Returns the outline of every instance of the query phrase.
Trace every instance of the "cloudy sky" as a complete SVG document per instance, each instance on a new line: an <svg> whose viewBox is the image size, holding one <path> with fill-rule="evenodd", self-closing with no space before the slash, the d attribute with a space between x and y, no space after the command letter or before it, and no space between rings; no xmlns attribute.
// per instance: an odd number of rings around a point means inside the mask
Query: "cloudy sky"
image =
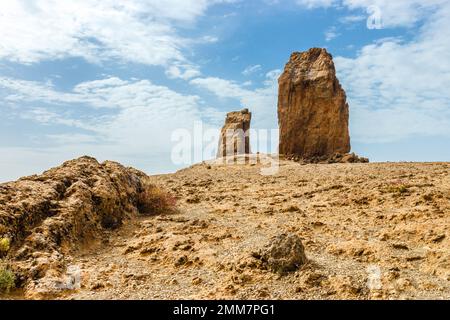
<svg viewBox="0 0 450 320"><path fill-rule="evenodd" d="M446 0L178 0L7 0L0 3L0 182L40 172L65 160L87 154L102 160L111 159L153 173L172 171L182 166L171 162L171 152L174 146L171 136L173 131L181 128L192 131L195 123L202 121L204 128L221 126L225 112L247 107L254 113L253 128L276 129L277 77L293 51L304 51L311 47L326 47L334 57L339 78L348 95L351 112L352 150L375 161L450 161L450 1Z"/></svg>

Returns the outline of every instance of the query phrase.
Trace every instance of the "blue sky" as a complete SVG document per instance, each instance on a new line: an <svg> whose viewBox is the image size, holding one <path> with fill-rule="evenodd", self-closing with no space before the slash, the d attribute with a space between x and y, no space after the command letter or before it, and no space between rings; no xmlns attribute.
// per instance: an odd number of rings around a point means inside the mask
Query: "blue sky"
<svg viewBox="0 0 450 320"><path fill-rule="evenodd" d="M293 51L304 51L311 47L325 47L333 54L339 79L347 93L350 109L352 150L375 161L450 161L450 2L446 0L417 1L413 0L251 0L129 0L120 5L111 0L7 0L0 7L0 181L12 180L24 175L38 173L63 161L86 154L105 160L115 160L151 173L170 172L183 166L172 163L171 154L174 144L170 135L180 127L192 132L195 124L202 121L204 128L220 127L227 112L246 107L253 111L253 128L268 129L277 128L277 77Z"/></svg>

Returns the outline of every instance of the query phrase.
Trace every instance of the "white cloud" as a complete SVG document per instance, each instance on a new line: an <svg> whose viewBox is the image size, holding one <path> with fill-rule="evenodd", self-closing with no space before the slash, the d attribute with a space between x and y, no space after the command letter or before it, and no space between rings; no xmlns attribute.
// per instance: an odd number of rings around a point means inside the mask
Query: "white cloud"
<svg viewBox="0 0 450 320"><path fill-rule="evenodd" d="M450 94L446 85L450 82L450 59L441 57L448 57L450 50L450 3L446 0L421 1L417 0L350 0L322 1L304 0L297 3L309 8L324 7L345 7L351 10L364 10L367 15L380 13L382 27L414 27L419 22L423 23L413 41L406 41L401 38L391 38L381 39L362 48L355 59L339 57L335 59L337 71L349 99L351 110L351 127L353 140L363 142L383 142L399 140L413 136L450 136ZM356 22L362 20L361 15L350 15L339 20L344 23ZM334 28L326 31L326 41L331 40L337 35Z"/></svg>
<svg viewBox="0 0 450 320"><path fill-rule="evenodd" d="M191 24L212 5L219 2L231 2L217 0L213 1L203 0L149 0L145 1L133 0L119 2L111 0L36 0L32 1L20 0L2 1L0 12L0 58L21 63L29 64L45 60L63 59L69 57L82 57L88 61L97 63L110 60L165 66L174 61L187 62L182 50L193 41L179 36L175 26ZM213 36L206 36L200 41L205 42L218 41Z"/></svg>
<svg viewBox="0 0 450 320"><path fill-rule="evenodd" d="M219 41L219 38L214 36L205 36L200 39L205 43L215 43Z"/></svg>
<svg viewBox="0 0 450 320"><path fill-rule="evenodd" d="M414 136L427 136L438 135L450 137L450 93L447 85L450 81L450 59L444 58L449 56L450 48L450 4L443 6L429 18L413 41L407 42L397 39L385 39L363 47L355 59L339 57L335 59L338 74L348 95L352 113L352 132L355 140L366 142L379 142L392 141Z"/></svg>
<svg viewBox="0 0 450 320"><path fill-rule="evenodd" d="M36 101L41 100L50 103L54 103L63 100L72 103L80 102L79 97L69 93L58 92L53 89L51 83L43 83L3 77L0 77L0 87L6 89L3 99L7 102L26 101Z"/></svg>
<svg viewBox="0 0 450 320"><path fill-rule="evenodd" d="M129 81L120 79L116 77L112 77L100 80L89 81L81 83L75 86L73 90L69 92L63 92L55 90L51 85L32 81L27 81L8 78L0 77L0 86L7 90L5 100L12 102L26 101L31 102L33 101L50 104L83 104L97 108L115 108L126 109L135 107L164 108L168 104L191 105L197 102L199 98L195 96L187 96L181 95L163 86L158 86L153 84L148 80L133 80Z"/></svg>
<svg viewBox="0 0 450 320"><path fill-rule="evenodd" d="M210 91L219 97L224 98L239 98L246 95L249 91L245 89L239 84L233 81L223 79L215 77L209 77L205 78L197 78L190 81L191 84L204 88Z"/></svg>
<svg viewBox="0 0 450 320"><path fill-rule="evenodd" d="M253 90L247 89L245 83L241 84L234 81L214 77L193 79L189 83L205 89L213 93L220 98L230 98L239 100L242 107L248 108L253 112L252 125L253 128L269 129L274 129L278 127L277 120L278 78L281 72L280 70L274 70L266 73L266 79L263 87Z"/></svg>
<svg viewBox="0 0 450 320"><path fill-rule="evenodd" d="M182 95L163 86L154 85L149 80L140 80L128 81L113 77L107 79L85 82L78 85L70 92L63 92L57 91L50 87L34 82L5 79L0 79L0 85L12 93L6 98L17 103L24 101L42 104L55 104L67 108L78 109L78 114L83 114L78 108L115 108L115 113L104 116L92 117L91 120L82 122L76 119L72 119L62 116L60 112L50 111L43 107L20 111L24 113L22 117L46 124L61 124L90 130L110 140L121 142L124 150L129 149L131 145L151 147L157 145L163 147L171 130L188 126L201 117L198 109L199 97L188 95ZM35 94L40 89L42 94Z"/></svg>
<svg viewBox="0 0 450 320"><path fill-rule="evenodd" d="M379 40L362 48L354 58L335 57L337 72L347 94L351 110L351 122L352 140L356 142L389 142L420 136L437 136L450 137L450 92L447 87L450 82L450 59L447 59L450 51L450 3L439 7L424 23L413 40L407 41L401 38L388 38ZM276 78L279 71L274 73L264 87L251 91L243 85L234 81L211 77L195 79L190 83L209 90L220 97L238 99L242 105L253 110L257 126L266 127L276 125L276 105L277 89Z"/></svg>
<svg viewBox="0 0 450 320"><path fill-rule="evenodd" d="M188 80L201 75L201 73L198 68L198 67L192 65L186 64L174 64L167 69L165 73L166 73L167 77L171 79L175 79L179 78L184 80Z"/></svg>
<svg viewBox="0 0 450 320"><path fill-rule="evenodd" d="M248 76L252 74L261 70L262 68L262 66L258 64L259 65L251 65L245 68L242 73L243 75Z"/></svg>
<svg viewBox="0 0 450 320"><path fill-rule="evenodd" d="M49 110L43 107L33 107L30 109L21 108L18 113L17 111L14 115L24 119L32 120L41 124L46 125L62 125L70 127L74 127L87 130L92 130L94 127L81 120L73 119L69 117Z"/></svg>
<svg viewBox="0 0 450 320"><path fill-rule="evenodd" d="M273 130L278 128L277 108L278 98L278 78L280 74L280 70L274 70L267 73L262 87L252 90L248 89L245 82L240 84L234 81L218 78L200 78L189 81L190 83L213 93L221 98L228 98L238 100L241 106L234 105L233 109L228 109L227 112L238 110L240 108L248 108L252 113L252 129L260 129L268 136L261 135L256 139L251 139L251 148L254 152L259 151L264 153L269 152L275 152L278 145L278 134L273 135ZM223 124L224 114L215 113L218 117L215 123L221 125Z"/></svg>
<svg viewBox="0 0 450 320"><path fill-rule="evenodd" d="M445 0L429 0L425 1L419 0L394 0L396 1L388 0L341 0L341 4L351 9L361 9L371 11L371 8L376 8L380 10L382 20L385 27L411 26L417 22L426 18L440 6L444 5L449 1ZM368 14L372 14L372 12L368 12Z"/></svg>
<svg viewBox="0 0 450 320"><path fill-rule="evenodd" d="M296 3L307 8L311 9L323 7L324 8L335 7L339 8L344 7L351 10L361 10L365 11L367 15L366 19L376 12L380 12L384 27L389 27L410 26L426 18L439 7L448 3L448 0L428 0L426 1L418 0L336 0L297 0ZM347 17L347 22L356 19L358 22L361 17L359 15Z"/></svg>
<svg viewBox="0 0 450 320"><path fill-rule="evenodd" d="M9 94L10 102L19 106L12 115L48 126L60 125L65 126L68 130L52 128L52 134L47 134L43 130L35 139L45 143L45 147L15 148L0 147L0 152L14 152L8 158L10 163L3 157L3 161L9 165L0 166L0 180L16 178L20 175L40 171L63 160L87 154L103 159L112 159L151 172L174 170L178 167L171 163L170 154L173 144L171 137L172 131L183 128L192 131L194 122L204 120L206 127L211 120L217 120L221 114L213 108L208 108L208 117L203 118L200 108L201 100L198 96L180 94L164 86L158 86L147 80L125 80L114 77L81 83L68 92L57 91L53 87L41 83L0 78L0 87ZM25 162L16 159L24 155L39 159L45 164ZM16 177L9 164L16 161L18 175ZM33 107L39 104L43 107ZM83 115L89 112L89 116Z"/></svg>
<svg viewBox="0 0 450 320"><path fill-rule="evenodd" d="M164 66L168 78L188 80L190 84L206 89L219 97L235 99L253 112L253 128L277 128L277 79L281 70L270 71L260 88L252 89L255 84L203 76L198 66L186 58L184 49L199 43L213 43L219 39L211 35L189 40L180 35L179 28L193 24L211 5L221 1L191 0L132 0L119 4L115 1L77 0L58 1L54 0L13 0L2 3L0 14L0 59L28 63L71 57L80 57L96 63L114 60ZM47 139L59 147L38 149L1 148L2 158L0 168L4 168L1 177L11 173L17 163L17 171L31 168L29 158L43 169L73 157L88 153L103 159L115 159L151 172L170 167L168 153L171 147L170 134L176 128L191 129L193 122L203 119L209 124L222 125L225 112L210 107L206 108L199 96L178 93L165 86L159 86L148 80L133 79L129 80L113 77L80 83L71 90L57 91L51 81L45 82L24 81L0 76L0 96L4 106L14 107L13 115L49 126L57 124L59 128L52 128L51 134L39 132L41 140ZM414 136L440 135L450 137L450 94L448 88L450 81L450 43L450 5L447 1L389 0L297 0L299 4L309 8L343 6L354 11L340 22L349 23L367 19L363 12L371 5L379 6L385 27L408 27L422 21L423 26L411 42L400 38L383 39L362 48L355 58L335 57L337 71L350 101L352 140L364 142L387 142ZM243 72L250 74L262 69L259 64ZM60 126L67 126L71 132L59 131ZM329 36L330 41L337 33L335 28ZM85 109L89 114L83 117Z"/></svg>
<svg viewBox="0 0 450 320"><path fill-rule="evenodd" d="M59 145L81 145L91 143L96 143L100 142L96 138L95 136L86 134L76 134L73 133L69 134L51 134L46 136L46 139L47 138L54 141L55 142Z"/></svg>
<svg viewBox="0 0 450 320"><path fill-rule="evenodd" d="M343 17L339 19L340 22L346 24L348 24L362 21L367 20L368 17L363 15L350 15Z"/></svg>
<svg viewBox="0 0 450 320"><path fill-rule="evenodd" d="M267 77L268 81L277 81L280 76L283 70L277 69L269 71L266 75L266 79Z"/></svg>
<svg viewBox="0 0 450 320"><path fill-rule="evenodd" d="M333 27L330 27L325 33L325 40L328 42L340 36L340 33L338 33L337 29L334 25Z"/></svg>
<svg viewBox="0 0 450 320"><path fill-rule="evenodd" d="M329 7L330 7L336 4L337 2L337 0L296 0L296 3L303 6L304 6L308 8Z"/></svg>

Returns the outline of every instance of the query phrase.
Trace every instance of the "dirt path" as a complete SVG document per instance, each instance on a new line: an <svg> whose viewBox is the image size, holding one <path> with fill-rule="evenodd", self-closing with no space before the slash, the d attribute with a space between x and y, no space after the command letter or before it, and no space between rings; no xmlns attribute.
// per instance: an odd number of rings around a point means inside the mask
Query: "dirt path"
<svg viewBox="0 0 450 320"><path fill-rule="evenodd" d="M168 189L178 197L179 214L151 217L129 222L120 232L111 234L101 243L73 258L72 264L82 270L81 288L61 297L68 299L289 299L409 299L450 299L450 164L361 164L305 165L284 161L277 176L261 176L259 165L213 166L202 164L181 171L176 174L152 177L154 182ZM310 263L298 271L284 277L256 267L252 254L269 242L272 237L283 233L295 233L303 240Z"/></svg>

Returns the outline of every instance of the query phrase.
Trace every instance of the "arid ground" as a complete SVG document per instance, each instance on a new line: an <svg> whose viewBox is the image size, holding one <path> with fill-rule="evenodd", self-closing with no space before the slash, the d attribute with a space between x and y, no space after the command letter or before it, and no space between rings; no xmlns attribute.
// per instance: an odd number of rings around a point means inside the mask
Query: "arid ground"
<svg viewBox="0 0 450 320"><path fill-rule="evenodd" d="M175 214L142 218L129 221L120 230L107 233L103 240L73 257L72 265L79 265L82 271L81 288L61 295L62 299L450 299L450 163L405 163L305 165L289 161L280 161L280 172L273 176L260 175L260 165L213 165L204 163L168 175L152 176L151 180L176 195L179 212ZM309 262L296 272L280 275L258 267L255 255L273 237L282 234L296 234L302 239Z"/></svg>

